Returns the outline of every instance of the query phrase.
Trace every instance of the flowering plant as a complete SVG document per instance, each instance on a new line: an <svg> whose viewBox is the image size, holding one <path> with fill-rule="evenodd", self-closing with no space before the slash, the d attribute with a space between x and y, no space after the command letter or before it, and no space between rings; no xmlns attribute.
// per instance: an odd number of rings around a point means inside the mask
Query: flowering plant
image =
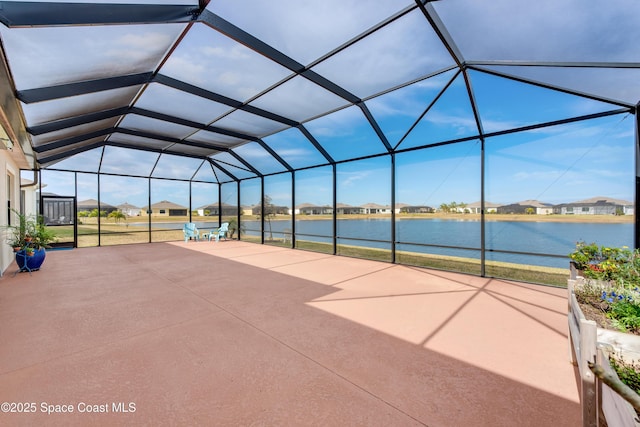
<svg viewBox="0 0 640 427"><path fill-rule="evenodd" d="M576 289L576 295L582 303L588 304L601 310L611 322L612 326L619 330L640 335L640 253L638 249L632 250L627 247L616 248L612 247L600 246L594 243L588 244L581 241L576 244L576 250L569 255L576 268L586 280L584 284Z"/></svg>
<svg viewBox="0 0 640 427"><path fill-rule="evenodd" d="M568 255L575 265L576 269L580 270L583 277L592 279L615 282L619 285L640 285L640 250L632 250L625 246L618 248L613 247L599 246L594 243L587 244L582 241L576 242L576 249Z"/></svg>
<svg viewBox="0 0 640 427"><path fill-rule="evenodd" d="M578 242L574 251L569 256L574 266L584 278L574 289L576 297L586 317L607 329L616 329L627 334L640 335L640 250L632 250L627 247L615 248ZM619 379L619 383L630 387L635 398L629 401L637 401L636 393L640 394L640 361L627 362L622 358L622 354L609 354L609 363ZM623 396L619 385L614 390Z"/></svg>
<svg viewBox="0 0 640 427"><path fill-rule="evenodd" d="M608 308L606 312L607 317L611 319L614 327L624 332L636 333L640 332L640 288L636 287L633 290L623 289L617 291L613 290L608 292L604 289L600 298L608 303Z"/></svg>

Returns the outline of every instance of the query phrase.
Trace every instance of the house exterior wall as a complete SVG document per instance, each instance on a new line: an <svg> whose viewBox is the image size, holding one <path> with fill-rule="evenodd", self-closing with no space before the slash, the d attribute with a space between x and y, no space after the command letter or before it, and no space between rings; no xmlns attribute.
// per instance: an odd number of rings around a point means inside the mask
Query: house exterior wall
<svg viewBox="0 0 640 427"><path fill-rule="evenodd" d="M125 209L120 209L121 212L126 215L130 217L136 216L140 216L141 214L141 209L139 208L129 208Z"/></svg>
<svg viewBox="0 0 640 427"><path fill-rule="evenodd" d="M551 207L540 207L536 208L536 213L539 215L548 215L553 214L553 208Z"/></svg>
<svg viewBox="0 0 640 427"><path fill-rule="evenodd" d="M188 216L188 208L174 207L168 206L166 207L151 207L151 216L165 216L167 217L172 216ZM147 216L148 214L146 208L140 209L140 216Z"/></svg>
<svg viewBox="0 0 640 427"><path fill-rule="evenodd" d="M188 210L186 209L168 209L168 216L187 216Z"/></svg>
<svg viewBox="0 0 640 427"><path fill-rule="evenodd" d="M295 210L296 214L313 215L333 214L333 210L331 207L315 206L311 206L309 207L303 207Z"/></svg>
<svg viewBox="0 0 640 427"><path fill-rule="evenodd" d="M565 215L614 215L617 209L622 209L622 206L608 205L601 205L581 206L563 206L560 208L558 213Z"/></svg>
<svg viewBox="0 0 640 427"><path fill-rule="evenodd" d="M377 208L373 207L375 208L361 208L363 209L363 213L368 214L390 214L392 209L388 208Z"/></svg>
<svg viewBox="0 0 640 427"><path fill-rule="evenodd" d="M336 209L336 211L338 215L359 214L364 214L365 210L363 208L357 207L341 207Z"/></svg>
<svg viewBox="0 0 640 427"><path fill-rule="evenodd" d="M400 213L416 213L423 214L428 213L432 213L436 210L434 208L427 206L408 206L401 208Z"/></svg>
<svg viewBox="0 0 640 427"><path fill-rule="evenodd" d="M152 213L152 216L167 216L165 217L174 216L186 216L189 210L185 209L181 209L161 208L153 208L151 209ZM145 211L140 211L143 212Z"/></svg>
<svg viewBox="0 0 640 427"><path fill-rule="evenodd" d="M36 205L36 185L23 188L20 187L21 180L19 168L6 150L0 150L0 174L2 177L2 185L0 185L0 200L4 200L4 206L8 206L7 202L11 200L11 207L20 211L21 197L24 208L25 215L33 215L37 214ZM0 263L1 273L4 274L11 266L14 262L15 258L13 251L6 242L7 233L6 229L1 229L0 234L2 241L0 252ZM0 209L0 224L7 225L9 220L9 213L8 209ZM12 219L14 224L16 219Z"/></svg>
<svg viewBox="0 0 640 427"><path fill-rule="evenodd" d="M474 203L474 204L469 205L465 208L468 209L470 213L475 214L481 214L481 210L482 210L481 206L478 205ZM485 205L485 213L497 213L498 206L489 206Z"/></svg>
<svg viewBox="0 0 640 427"><path fill-rule="evenodd" d="M212 205L197 209L197 214L200 216L216 216L220 215L220 208L216 205ZM236 207L228 205L223 205L221 214L224 216L233 216L237 215L238 211Z"/></svg>

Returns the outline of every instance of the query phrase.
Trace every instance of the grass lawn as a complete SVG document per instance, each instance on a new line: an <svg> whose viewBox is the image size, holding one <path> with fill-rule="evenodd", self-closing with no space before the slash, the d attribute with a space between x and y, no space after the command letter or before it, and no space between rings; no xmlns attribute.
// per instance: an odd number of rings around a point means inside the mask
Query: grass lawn
<svg viewBox="0 0 640 427"><path fill-rule="evenodd" d="M85 247L149 242L149 232L145 227L129 226L129 222L142 223L149 221L147 217L139 217L125 221L116 222L112 219L102 219L100 226L100 238L98 242L98 229L97 218L82 218L78 226L78 247ZM563 269L490 261L485 262L485 274L488 276L520 281L566 287L567 279L569 274L568 269ZM396 263L480 275L480 261L477 259L396 251ZM183 240L182 225L188 221L188 217L152 217L151 242L174 241ZM388 250L346 245L337 245L338 255L390 262L392 253ZM564 220L593 222L595 216L537 215L502 215L492 214L485 217L489 220ZM333 253L332 244L297 240L295 248L325 253ZM424 214L407 216L398 215L397 218L409 219L414 218L443 218L476 220L480 215L466 214ZM73 225L53 228L61 242L73 241ZM602 215L601 221L614 222L625 222L630 219L623 217ZM203 222L209 218L212 230L218 226L217 217L195 217L192 221ZM291 244L278 238L264 243L288 248ZM296 219L307 220L332 218L329 216L314 216L298 215ZM241 239L251 242L260 243L260 237L244 235ZM344 215L339 219L362 219L366 215ZM155 224L174 224L171 228L152 226ZM286 214L282 219L291 219ZM377 218L383 215L370 215Z"/></svg>
<svg viewBox="0 0 640 427"><path fill-rule="evenodd" d="M569 276L569 269L517 264L493 261L485 261L485 275L487 276L519 281L543 284L561 287L566 287ZM396 262L400 264L465 273L476 275L480 274L480 261L476 259L396 251ZM387 250L346 245L338 245L337 250L339 255L389 262L391 261L391 252ZM296 248L332 254L332 245L327 243L320 243L301 240L296 240ZM289 243L285 243L280 240L264 243L280 246L289 247ZM242 240L259 242L259 237L251 236Z"/></svg>

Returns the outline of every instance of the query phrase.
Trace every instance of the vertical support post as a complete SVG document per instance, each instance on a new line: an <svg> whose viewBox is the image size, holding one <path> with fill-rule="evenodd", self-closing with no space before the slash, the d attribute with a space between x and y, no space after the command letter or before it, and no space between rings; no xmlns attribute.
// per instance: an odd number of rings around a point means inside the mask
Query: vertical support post
<svg viewBox="0 0 640 427"><path fill-rule="evenodd" d="M264 244L265 242L264 236L265 232L265 208L264 204L265 200L264 183L264 176L260 176L261 188L261 201L260 199L261 223L260 229L261 237L261 244Z"/></svg>
<svg viewBox="0 0 640 427"><path fill-rule="evenodd" d="M218 227L220 227L222 223L222 186L218 181ZM239 205L238 207L238 213L239 211Z"/></svg>
<svg viewBox="0 0 640 427"><path fill-rule="evenodd" d="M73 233L74 235L73 248L77 248L78 246L78 230L77 209L77 196L74 195L73 200L73 213L74 217L73 224Z"/></svg>
<svg viewBox="0 0 640 427"><path fill-rule="evenodd" d="M189 222L193 222L192 219L192 182L190 179L189 184L189 197L188 210L188 214Z"/></svg>
<svg viewBox="0 0 640 427"><path fill-rule="evenodd" d="M333 180L332 184L333 188L333 208L332 225L333 247L333 255L337 255L337 173L336 164L332 163L332 175Z"/></svg>
<svg viewBox="0 0 640 427"><path fill-rule="evenodd" d="M100 173L98 173L97 176L97 190L98 212L97 218L98 232L98 247L102 246L101 245L101 194L100 187L101 189L100 177Z"/></svg>
<svg viewBox="0 0 640 427"><path fill-rule="evenodd" d="M635 111L635 183L634 218L635 218L634 225L634 247L639 250L640 246L640 215L638 211L640 204L640 103L637 103Z"/></svg>
<svg viewBox="0 0 640 427"><path fill-rule="evenodd" d="M77 176L78 172L74 172L74 232L77 240L78 232L77 226L78 220L77 200L78 194L78 181Z"/></svg>
<svg viewBox="0 0 640 427"><path fill-rule="evenodd" d="M291 173L291 205L292 203L291 219L292 223L291 224L291 248L295 248L296 230L296 215L295 208L296 204L295 189L296 188L295 183L295 169Z"/></svg>
<svg viewBox="0 0 640 427"><path fill-rule="evenodd" d="M395 153L390 153L391 167L391 262L396 264L396 215L395 211L396 205L396 187L395 182L396 172Z"/></svg>
<svg viewBox="0 0 640 427"><path fill-rule="evenodd" d="M480 159L481 163L480 168L480 193L481 215L480 228L481 226L480 235L480 276L484 278L486 274L485 267L486 262L485 251L485 214L485 142L484 138L480 138L481 146L481 154Z"/></svg>
<svg viewBox="0 0 640 427"><path fill-rule="evenodd" d="M152 226L151 213L152 215L151 198L151 177L149 177L148 180L148 207L147 211L148 223L148 240L150 244L152 241L152 231L151 233Z"/></svg>
<svg viewBox="0 0 640 427"><path fill-rule="evenodd" d="M597 327L594 321L590 321L586 319L580 319L580 359L578 363L581 381L581 398L583 427L597 427L597 407L596 385L595 376L586 363L589 361L596 363L597 331Z"/></svg>
<svg viewBox="0 0 640 427"><path fill-rule="evenodd" d="M569 361L574 366L578 366L578 357L577 353L580 350L575 348L575 343L576 339L574 335L574 331L577 330L577 320L576 314L573 309L573 302L575 299L574 291L575 287L576 279L573 277L567 280L567 294L568 330L568 337L569 335L568 345Z"/></svg>
<svg viewBox="0 0 640 427"><path fill-rule="evenodd" d="M102 220L101 211L102 213L101 204L101 173L100 173L104 157L105 147L103 146L101 150L101 153L98 168L97 176L98 204L98 246L101 247L101 224Z"/></svg>
<svg viewBox="0 0 640 427"><path fill-rule="evenodd" d="M44 215L43 197L42 186L42 181L41 170L39 169L36 171L34 171L34 177L38 176L37 177L38 181L39 192L38 190L39 195L38 208L38 214L42 216ZM20 170L19 169L17 179L19 184L21 181Z"/></svg>
<svg viewBox="0 0 640 427"><path fill-rule="evenodd" d="M242 212L241 201L241 190L240 181L236 181L237 189L237 198L236 202L237 208L237 213L236 215L237 219L237 223L238 241L242 240L241 239L241 216Z"/></svg>
<svg viewBox="0 0 640 427"><path fill-rule="evenodd" d="M595 321L586 319L581 310L574 291L579 279L569 279L567 283L568 295L568 312L569 356L571 363L577 366L579 377L579 385L580 401L582 413L581 417L583 427L598 427L598 384L595 376L588 366L588 362L596 362L597 342L597 326Z"/></svg>

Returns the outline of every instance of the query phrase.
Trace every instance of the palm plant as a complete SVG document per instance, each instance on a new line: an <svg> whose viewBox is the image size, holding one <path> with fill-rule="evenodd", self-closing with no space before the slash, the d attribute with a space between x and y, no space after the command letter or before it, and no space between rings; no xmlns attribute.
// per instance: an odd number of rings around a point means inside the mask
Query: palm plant
<svg viewBox="0 0 640 427"><path fill-rule="evenodd" d="M44 224L44 220L42 216L28 215L23 214L14 209L13 212L18 220L17 224L7 226L9 233L7 237L7 241L16 251L27 247L31 247L35 249L47 248L53 242L57 240L55 233Z"/></svg>

